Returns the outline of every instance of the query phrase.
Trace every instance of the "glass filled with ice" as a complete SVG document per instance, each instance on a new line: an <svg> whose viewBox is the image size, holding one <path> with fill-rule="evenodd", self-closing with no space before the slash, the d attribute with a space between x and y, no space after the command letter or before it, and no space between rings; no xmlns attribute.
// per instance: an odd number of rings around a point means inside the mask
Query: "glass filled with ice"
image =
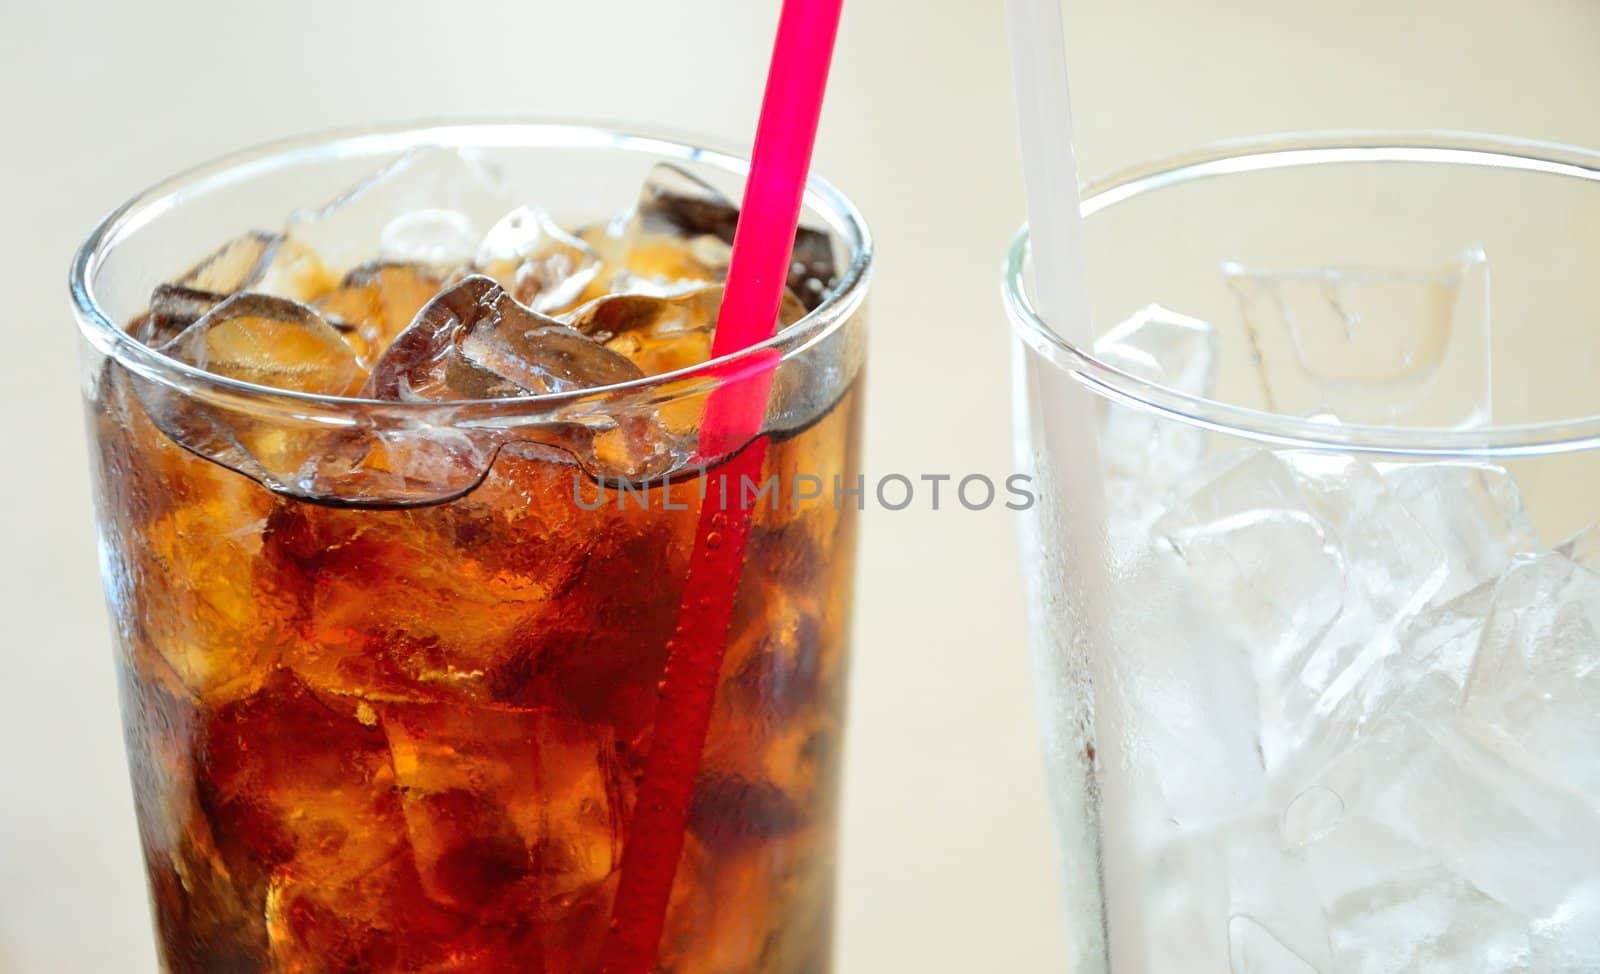
<svg viewBox="0 0 1600 974"><path fill-rule="evenodd" d="M872 245L858 212L826 183L812 179L775 337L747 353L707 363L738 213L743 161L712 149L587 127L510 123L376 130L269 146L178 176L125 204L95 230L73 264L72 293L81 332L103 572L115 633L130 763L163 969L174 973L591 971L631 920L614 905L703 504L746 513L750 527L705 739L666 909L658 970L814 973L830 969L836 808L857 506L819 488L858 475L859 387ZM712 392L775 368L761 439L708 446L697 436ZM766 450L759 476L727 480L720 471L758 445Z"/></svg>
<svg viewBox="0 0 1600 974"><path fill-rule="evenodd" d="M1087 188L1084 204L1092 346L1075 344L1033 312L1027 233L1019 235L1006 266L1004 294L1015 332L1016 446L1042 497L1023 525L1040 707L1062 844L1073 971L1130 974L1414 974L1418 972L1600 972L1600 381L1600 154L1489 138L1387 135L1295 138L1231 145L1126 173Z"/></svg>

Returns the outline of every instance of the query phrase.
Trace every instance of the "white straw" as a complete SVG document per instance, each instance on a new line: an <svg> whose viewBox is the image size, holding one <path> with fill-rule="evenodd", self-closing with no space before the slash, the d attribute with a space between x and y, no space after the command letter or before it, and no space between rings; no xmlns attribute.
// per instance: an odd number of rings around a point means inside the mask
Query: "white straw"
<svg viewBox="0 0 1600 974"><path fill-rule="evenodd" d="M1031 464L1053 502L1043 506L1034 547L1043 564L1028 566L1046 591L1036 591L1036 651L1058 657L1041 661L1043 716L1064 847L1072 970L1077 974L1106 973L1108 956L1118 974L1149 970L1138 913L1143 908L1138 871L1124 832L1132 822L1128 792L1127 725L1106 625L1112 593L1105 535L1105 503L1094 396L1066 372L1055 367L1033 368L1037 359L1024 353L1016 382L1031 378L1035 396ZM1087 353L1093 346L1063 27L1059 0L1006 0L1027 195L1036 311L1060 336ZM1091 687L1078 686L1073 671L1088 673ZM1078 712L1093 703L1092 725ZM1118 906L1114 919L1105 909L1109 903Z"/></svg>
<svg viewBox="0 0 1600 974"><path fill-rule="evenodd" d="M1034 303L1039 312L1064 338L1083 349L1091 347L1090 314L1084 279L1083 233L1062 22L1058 0L1006 0L1024 166L1035 281Z"/></svg>

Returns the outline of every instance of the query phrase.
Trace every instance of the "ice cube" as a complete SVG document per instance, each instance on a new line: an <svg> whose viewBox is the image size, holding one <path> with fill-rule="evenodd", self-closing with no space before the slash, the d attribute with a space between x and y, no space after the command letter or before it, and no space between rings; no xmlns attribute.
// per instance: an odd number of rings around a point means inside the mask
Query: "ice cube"
<svg viewBox="0 0 1600 974"><path fill-rule="evenodd" d="M172 283L191 290L227 296L246 289L259 280L283 243L282 235L257 231L246 234L227 243L180 276Z"/></svg>
<svg viewBox="0 0 1600 974"><path fill-rule="evenodd" d="M1340 816L1334 827L1297 850L1306 863L1318 896L1326 914L1341 900L1408 877L1419 871L1438 868L1437 859L1430 853L1359 813L1346 807L1346 798L1340 797ZM1353 762L1328 779L1346 790L1351 805L1358 805L1364 784L1345 775L1365 776L1372 772ZM1318 786L1326 796L1334 794L1332 788Z"/></svg>
<svg viewBox="0 0 1600 974"><path fill-rule="evenodd" d="M486 917L468 918L433 901L423 889L411 854L403 851L358 877L333 879L287 869L273 877L260 910L269 934L271 961L267 968L276 971L343 971L372 970L375 957L390 969L409 971L460 970L465 963L486 965L478 969L495 969L499 965L475 949L474 934L483 940L482 933L493 921ZM524 949L519 958L530 956Z"/></svg>
<svg viewBox="0 0 1600 974"><path fill-rule="evenodd" d="M1524 508L1517 485L1504 468L1490 463L1448 461L1419 463L1384 463L1376 465L1385 484L1414 519L1421 523L1434 544L1443 551L1448 577L1438 596L1450 599L1502 575L1515 554L1539 550L1539 539Z"/></svg>
<svg viewBox="0 0 1600 974"><path fill-rule="evenodd" d="M583 552L550 528L547 511L518 512L519 517L497 518L478 501L395 512L367 510L304 512L304 505L285 505L272 520L264 553L276 575L310 591L299 623L317 651L295 653L284 662L309 686L324 694L394 702L444 702L463 707L492 702L495 668L508 665L533 640L519 633L547 633L553 642L587 621L552 595L575 583ZM478 488L509 501L498 478ZM553 465L545 474L554 481L570 475ZM521 542L527 549L506 554L506 546Z"/></svg>
<svg viewBox="0 0 1600 974"><path fill-rule="evenodd" d="M1600 879L1595 879L1578 888L1551 914L1536 919L1533 924L1533 970L1541 974L1592 974L1600 969Z"/></svg>
<svg viewBox="0 0 1600 974"><path fill-rule="evenodd" d="M1330 970L1390 974L1415 971L1524 971L1515 961L1527 952L1527 920L1450 873L1429 852L1380 825L1358 815L1345 817L1335 831L1306 849L1307 861L1326 911L1336 962Z"/></svg>
<svg viewBox="0 0 1600 974"><path fill-rule="evenodd" d="M1235 960L1291 957L1304 967L1288 966L1287 971L1329 971L1328 938L1316 893L1304 861L1282 850L1275 822L1257 816L1244 818L1215 829L1178 831L1153 843L1144 865L1144 885L1152 899L1145 921L1149 971L1228 970Z"/></svg>
<svg viewBox="0 0 1600 974"><path fill-rule="evenodd" d="M711 237L727 245L733 244L739 215L739 208L710 185L678 167L663 162L653 169L641 194L638 210L644 230L679 237ZM797 229L787 284L808 311L814 309L838 281L831 240L825 232L801 224ZM720 272L725 273L726 263L714 264Z"/></svg>
<svg viewBox="0 0 1600 974"><path fill-rule="evenodd" d="M1490 579L1477 587L1448 601L1430 606L1408 623L1397 640L1403 650L1392 659L1395 688L1403 692L1407 688L1418 687L1424 679L1433 676L1441 678L1450 689L1444 704L1452 709L1458 705L1475 657L1484 627L1492 607L1499 579ZM1443 717L1445 712L1419 709L1421 700L1418 694L1408 694L1408 712Z"/></svg>
<svg viewBox="0 0 1600 974"><path fill-rule="evenodd" d="M133 337L153 348L167 343L226 299L226 295L178 285L164 284L156 287L152 294L148 313L140 318L131 330Z"/></svg>
<svg viewBox="0 0 1600 974"><path fill-rule="evenodd" d="M497 280L516 300L540 312L555 314L568 309L578 302L601 269L601 258L588 244L563 230L542 210L524 205L506 215L485 236L477 253L476 266L478 271Z"/></svg>
<svg viewBox="0 0 1600 974"><path fill-rule="evenodd" d="M333 288L338 278L329 270L318 253L303 242L294 238L285 238L259 276L247 287L249 291L285 298L304 303L309 303Z"/></svg>
<svg viewBox="0 0 1600 974"><path fill-rule="evenodd" d="M636 283L626 288L630 290L647 281L664 282L676 278L698 281L719 281L726 277L738 218L738 207L715 188L688 171L669 163L660 163L648 173L634 209L613 222L612 229L625 242L620 260Z"/></svg>
<svg viewBox="0 0 1600 974"><path fill-rule="evenodd" d="M835 678L836 657L825 621L799 604L792 591L776 578L758 597L750 599L753 608L745 613L738 608L722 670L731 674L719 691L720 699L737 712L756 716L763 728L777 730L798 716L811 721L809 702ZM806 562L821 564L815 542L792 531L754 529L748 547L754 559L781 543L783 556L792 566Z"/></svg>
<svg viewBox="0 0 1600 974"><path fill-rule="evenodd" d="M1575 563L1593 571L1600 572L1600 522L1579 531L1557 546L1555 550L1562 555Z"/></svg>
<svg viewBox="0 0 1600 974"><path fill-rule="evenodd" d="M670 163L659 163L647 174L636 208L636 217L641 230L687 238L710 235L730 244L735 234L739 215L738 206L708 183L683 168Z"/></svg>
<svg viewBox="0 0 1600 974"><path fill-rule="evenodd" d="M1127 548L1169 490L1198 465L1207 447L1204 431L1165 419L1143 410L1102 398L1098 403L1102 460L1109 476L1108 490L1114 525L1126 524L1129 537L1112 539L1118 551ZM1196 395L1208 396L1214 391L1217 357L1217 338L1208 324L1152 305L1121 322L1096 341L1095 353L1103 361L1134 376Z"/></svg>
<svg viewBox="0 0 1600 974"><path fill-rule="evenodd" d="M116 503L106 507L117 514L105 523L101 551L105 582L120 608L126 646L160 657L158 662L143 657L136 662L140 671L170 680L173 695L214 704L254 692L294 641L299 602L293 587L265 585L259 577L262 529L273 506L273 497L223 467L196 459L155 424L142 401L153 397L157 385L118 368L108 370L100 421L117 428L101 436L99 463L106 469Z"/></svg>
<svg viewBox="0 0 1600 974"><path fill-rule="evenodd" d="M1230 915L1227 857L1221 842L1215 841L1211 829L1194 833L1179 832L1156 842L1141 864L1146 902L1138 905L1145 928L1136 936L1148 952L1145 968L1152 971L1189 969L1227 971L1230 960L1227 926Z"/></svg>
<svg viewBox="0 0 1600 974"><path fill-rule="evenodd" d="M1286 848L1294 849L1312 844L1338 827L1344 812L1343 797L1324 785L1315 785L1297 794L1290 800L1281 817L1280 829Z"/></svg>
<svg viewBox="0 0 1600 974"><path fill-rule="evenodd" d="M571 895L604 880L618 865L632 788L616 758L617 745L609 728L550 713L443 705L395 703L377 707L390 747L410 841L424 888L435 901L476 915L489 908L515 886L525 886L542 901Z"/></svg>
<svg viewBox="0 0 1600 974"><path fill-rule="evenodd" d="M362 393L363 397L403 401L445 401L520 397L570 391L634 380L643 375L631 361L571 328L519 305L488 277L472 276L443 291L430 302L376 363ZM598 411L581 402L570 405L565 419L553 414L549 422L519 427L518 437L558 447L597 475L642 478L660 476L686 455L687 448L650 409ZM482 476L481 461L499 447L490 430L453 431L460 442L435 435L421 440L402 429L388 455L367 463L429 491L429 481L463 490ZM475 475L464 481L453 472L464 462ZM444 480L429 471L440 466L448 476Z"/></svg>
<svg viewBox="0 0 1600 974"><path fill-rule="evenodd" d="M400 214L386 223L379 234L378 251L381 260L396 263L414 263L444 268L459 267L469 262L478 246L480 231L465 214L452 210L424 208Z"/></svg>
<svg viewBox="0 0 1600 974"><path fill-rule="evenodd" d="M1268 407L1275 411L1308 416L1330 414L1342 422L1447 427L1479 425L1490 421L1489 274L1485 254L1475 248L1444 266L1415 268L1336 267L1286 270L1248 268L1229 262L1222 270L1237 297L1258 358Z"/></svg>
<svg viewBox="0 0 1600 974"><path fill-rule="evenodd" d="M622 335L666 336L692 334L709 335L714 328L723 292L721 286L711 286L664 298L646 295L618 294L602 296L565 315L558 319L599 343L608 343Z"/></svg>
<svg viewBox="0 0 1600 974"><path fill-rule="evenodd" d="M1445 579L1442 552L1421 524L1391 491L1372 465L1347 455L1305 451L1283 451L1277 456L1293 471L1310 510L1329 529L1341 553L1346 583L1351 593L1341 625L1344 631L1334 634L1333 643L1342 638L1357 642L1377 643L1438 596Z"/></svg>
<svg viewBox="0 0 1600 974"><path fill-rule="evenodd" d="M1152 303L1110 329L1095 342L1095 353L1110 355L1133 353L1146 361L1130 369L1134 374L1193 396L1208 397L1215 393L1219 355L1219 344L1214 328L1204 321L1176 313Z"/></svg>
<svg viewBox="0 0 1600 974"><path fill-rule="evenodd" d="M1338 796L1343 806L1336 829L1308 846L1306 854L1325 900L1331 902L1365 886L1380 887L1390 884L1396 870L1421 864L1441 866L1525 918L1549 912L1600 867L1600 833L1595 828L1593 811L1571 795L1550 788L1459 734L1447 713L1441 718L1436 707L1425 707L1417 714L1395 707L1314 777L1314 784ZM1442 682L1432 673L1423 683Z"/></svg>
<svg viewBox="0 0 1600 974"><path fill-rule="evenodd" d="M1460 546L1453 562L1416 517L1420 496L1397 496L1388 478L1362 460L1308 451L1248 454L1165 514L1153 530L1177 549L1204 598L1193 614L1216 619L1249 654L1258 682L1260 752L1275 801L1288 804L1356 744L1391 749L1377 764L1401 759L1411 745L1382 733L1398 718L1451 722L1495 591L1491 582L1457 595L1466 566L1493 560L1469 556L1489 546ZM1453 468L1435 472L1436 495L1473 513L1480 502L1504 500L1503 485L1482 470ZM1526 523L1514 501L1486 505L1507 524ZM1410 494L1420 494L1428 478L1414 469L1397 477ZM1183 739L1199 746L1208 737L1186 729ZM1470 513L1477 522L1494 520L1488 514ZM1213 648L1204 658L1226 659ZM1343 785L1329 786L1343 798Z"/></svg>
<svg viewBox="0 0 1600 974"><path fill-rule="evenodd" d="M1295 745L1301 718L1321 689L1301 683L1306 664L1345 609L1347 590L1344 560L1331 530L1315 515L1291 468L1270 452L1255 452L1182 500L1157 521L1152 531L1176 550L1209 609L1209 615L1248 651L1261 691L1261 745L1269 769Z"/></svg>
<svg viewBox="0 0 1600 974"><path fill-rule="evenodd" d="M493 279L474 275L440 293L420 312L411 326L395 340L374 368L363 394L376 398L408 400L439 400L528 396L617 383L640 377L643 373L625 358L559 322L522 307Z"/></svg>
<svg viewBox="0 0 1600 974"><path fill-rule="evenodd" d="M361 394L365 398L412 401L500 398L527 395L529 391L469 359L460 348L471 326L481 318L499 315L504 289L487 277L472 276L438 293L418 314L412 323L389 346L375 364Z"/></svg>
<svg viewBox="0 0 1600 974"><path fill-rule="evenodd" d="M280 870L332 883L363 876L405 849L405 833L396 779L382 731L361 719L360 702L315 694L287 671L279 670L254 694L210 711L196 747L206 758L200 781L202 803L225 864L239 882L259 887Z"/></svg>
<svg viewBox="0 0 1600 974"><path fill-rule="evenodd" d="M1253 534L1264 524L1292 525L1303 538L1294 542L1285 530L1277 540L1264 536L1251 581L1235 588L1280 589L1273 565L1281 562L1283 573L1294 573L1301 564L1322 564L1321 575L1304 578L1304 595L1281 607L1286 616L1316 607L1315 626L1300 625L1300 635L1258 660L1258 676L1263 682L1262 746L1268 772L1294 790L1305 785L1304 774L1328 760L1360 733L1363 726L1391 702L1395 678L1415 670L1398 633L1436 599L1444 578L1441 555L1421 526L1388 490L1372 465L1346 456L1309 451L1281 451L1275 454L1259 453L1229 468L1207 491L1212 524L1221 526L1222 557L1238 557L1245 549L1225 550L1228 533L1249 522ZM1323 551L1311 562L1291 548L1274 553L1274 544L1295 544L1309 551L1314 540ZM1277 637L1268 625L1246 644L1262 649ZM1232 602L1213 602L1226 616L1233 615ZM1193 501L1181 510L1194 514ZM1172 524L1173 514L1157 526Z"/></svg>
<svg viewBox="0 0 1600 974"><path fill-rule="evenodd" d="M468 358L499 375L509 378L522 388L537 394L556 393L625 382L643 377L643 372L628 359L569 327L553 323L530 327L531 322L517 322L515 314L503 312L504 318L497 320L485 318L472 325L460 346Z"/></svg>
<svg viewBox="0 0 1600 974"><path fill-rule="evenodd" d="M1520 557L1499 586L1466 689L1462 718L1471 732L1487 745L1501 749L1513 760L1534 769L1557 787L1569 787L1581 794L1600 812L1600 637L1600 576L1560 554ZM1599 813L1590 827L1600 834Z"/></svg>
<svg viewBox="0 0 1600 974"><path fill-rule="evenodd" d="M1454 972L1471 971L1532 974L1527 920L1445 870L1430 866L1371 887L1349 893L1332 904L1329 913L1333 950L1340 974L1406 974L1425 971Z"/></svg>
<svg viewBox="0 0 1600 974"><path fill-rule="evenodd" d="M719 285L701 288L666 297L637 294L615 294L602 296L562 316L560 320L633 362L646 374L658 375L704 363L709 359L724 288ZM788 327L806 314L797 297L785 291L776 328Z"/></svg>
<svg viewBox="0 0 1600 974"><path fill-rule="evenodd" d="M1600 832L1594 810L1570 792L1554 787L1478 745L1451 725L1408 720L1398 722L1391 739L1393 747L1372 749L1363 763L1370 779L1359 784L1355 813L1364 815L1434 855L1441 864L1489 896L1528 918L1554 911L1576 887L1600 874Z"/></svg>
<svg viewBox="0 0 1600 974"><path fill-rule="evenodd" d="M374 262L359 266L348 273L338 287L316 300L313 307L344 334L344 339L354 347L365 365L374 363L442 287L440 278L423 265Z"/></svg>
<svg viewBox="0 0 1600 974"><path fill-rule="evenodd" d="M1350 749L1358 742L1381 740L1398 719L1444 722L1453 720L1495 589L1493 581L1443 604L1429 606L1402 626L1396 635L1384 637L1385 649L1371 660L1371 665L1355 673L1341 694L1324 700L1307 726L1295 752L1285 763L1274 768L1273 793L1280 800L1315 782L1339 789L1348 789L1350 781L1330 782L1325 776L1338 771L1344 761L1357 759L1343 771L1358 778L1369 775L1358 764L1363 751ZM1372 758L1380 763L1390 758Z"/></svg>
<svg viewBox="0 0 1600 974"><path fill-rule="evenodd" d="M307 244L333 267L344 269L368 259L385 244L391 252L385 259L437 264L436 270L446 272L470 261L484 229L519 203L499 166L477 151L427 145L410 150L349 191L322 207L292 213L286 231L289 238Z"/></svg>
<svg viewBox="0 0 1600 974"><path fill-rule="evenodd" d="M1220 626L1196 625L1209 608L1187 579L1188 568L1169 551L1153 550L1128 568L1128 586L1141 592L1137 612L1113 614L1112 644L1131 648L1117 657L1117 685L1125 699L1127 755L1135 773L1159 789L1146 814L1192 828L1219 825L1254 807L1263 794L1265 778L1259 746L1261 704L1249 650Z"/></svg>
<svg viewBox="0 0 1600 974"><path fill-rule="evenodd" d="M1301 742L1301 749L1324 742L1331 730L1340 735L1358 728L1371 693L1403 666L1407 650L1397 634L1435 598L1444 580L1443 557L1421 526L1391 494L1370 464L1343 455L1291 450L1278 455L1293 471L1309 509L1324 526L1340 555L1344 591L1343 612L1315 647L1302 656L1293 684L1283 690L1288 736Z"/></svg>
<svg viewBox="0 0 1600 974"><path fill-rule="evenodd" d="M1297 955L1254 919L1241 915L1230 918L1229 931L1232 974L1322 974Z"/></svg>
<svg viewBox="0 0 1600 974"><path fill-rule="evenodd" d="M286 299L248 292L230 297L161 348L172 357L229 378L287 390L328 395L348 395L360 387L366 373L338 331L305 306ZM140 382L135 387L144 410L165 434L187 449L278 490L300 496L317 496L320 482L358 461L364 447L349 428L298 420L279 414L265 414L205 396L186 395L161 384Z"/></svg>
<svg viewBox="0 0 1600 974"><path fill-rule="evenodd" d="M331 287L333 281L317 253L300 241L286 238L281 234L254 231L230 241L171 282L175 287L191 292L223 298L245 290L306 302L313 299ZM157 296L162 297L162 288L157 288Z"/></svg>
<svg viewBox="0 0 1600 974"><path fill-rule="evenodd" d="M636 207L603 230L592 230L583 236L610 261L627 270L626 278L612 289L661 294L682 290L683 286L721 281L725 277L739 214L738 206L707 183L675 164L659 163L647 175ZM808 311L814 310L839 282L831 238L827 232L802 225L797 230L787 284Z"/></svg>
<svg viewBox="0 0 1600 974"><path fill-rule="evenodd" d="M1225 831L1230 889L1230 938L1233 949L1249 949L1252 954L1292 958L1312 971L1332 971L1327 928L1312 876L1302 855L1283 847L1278 820L1262 817L1244 820ZM1301 970L1291 965L1286 971Z"/></svg>
<svg viewBox="0 0 1600 974"><path fill-rule="evenodd" d="M808 824L807 808L772 781L753 780L740 775L707 770L699 777L689 812L689 827L698 840L717 853L724 854L750 849L762 843L785 838Z"/></svg>
<svg viewBox="0 0 1600 974"><path fill-rule="evenodd" d="M335 396L352 394L366 378L353 350L333 327L309 308L292 300L245 292L222 302L167 344L161 350L176 359L225 377L286 390Z"/></svg>

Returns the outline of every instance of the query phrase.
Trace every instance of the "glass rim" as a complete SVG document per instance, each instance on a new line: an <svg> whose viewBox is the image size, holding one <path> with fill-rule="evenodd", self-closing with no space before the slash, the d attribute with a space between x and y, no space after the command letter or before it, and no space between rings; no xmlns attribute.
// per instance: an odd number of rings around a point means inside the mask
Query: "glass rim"
<svg viewBox="0 0 1600 974"><path fill-rule="evenodd" d="M1403 455L1516 457L1600 449L1600 414L1529 423L1454 429L1352 424L1336 425L1191 395L1119 370L1062 336L1040 317L1027 290L1026 272L1030 259L1029 230L1025 222L1011 241L1002 269L1002 296L1013 331L1030 348L1066 371L1096 395L1202 429L1279 446ZM1600 152L1574 146L1480 133L1425 130L1337 130L1270 135L1216 143L1184 154L1131 167L1082 186L1081 212L1086 219L1134 197L1196 180L1305 166L1362 163L1457 165L1529 172L1600 182Z"/></svg>
<svg viewBox="0 0 1600 974"><path fill-rule="evenodd" d="M102 307L93 285L96 272L121 243L195 193L245 183L261 173L332 159L370 157L378 161L419 147L607 149L674 161L707 164L738 177L748 176L749 162L744 155L713 138L656 128L599 121L514 116L510 117L426 119L324 130L266 142L216 157L161 180L125 201L100 219L73 254L68 283L78 330L95 348L138 375L186 394L218 399L237 406L343 425L354 412L379 412L398 418L436 417L441 410L470 414L491 425L496 416L582 411L622 397L655 404L708 392L721 382L790 360L836 332L863 303L875 266L873 237L862 214L846 196L815 172L808 175L804 200L851 249L838 284L815 309L759 344L690 367L610 385L547 394L491 399L412 402L343 397L279 389L218 375L173 359L131 337Z"/></svg>

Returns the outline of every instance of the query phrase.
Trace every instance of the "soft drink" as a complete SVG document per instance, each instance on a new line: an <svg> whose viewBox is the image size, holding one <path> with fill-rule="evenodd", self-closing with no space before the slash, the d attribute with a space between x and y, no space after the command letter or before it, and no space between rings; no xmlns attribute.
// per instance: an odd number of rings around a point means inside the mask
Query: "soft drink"
<svg viewBox="0 0 1600 974"><path fill-rule="evenodd" d="M659 956L659 970L809 972L829 970L835 814L857 507L811 487L856 474L859 346L853 319L779 368L762 483L728 483L718 475L727 457L697 457L694 435L708 388L702 375L737 210L681 169L657 168L638 207L607 223L568 228L524 205L481 233L459 191L497 189L480 161L449 150L419 150L329 208L296 214L285 231L245 235L160 286L128 331L171 358L221 377L301 395L382 400L303 406L224 381L196 392L108 359L95 378L92 414L104 571L117 634L127 742L164 966L169 972L592 971L605 938L701 505L730 490L751 510L752 529ZM841 290L828 233L803 228L783 318L792 325ZM375 247L354 228L388 206ZM312 411L350 417L343 425L306 419Z"/></svg>

